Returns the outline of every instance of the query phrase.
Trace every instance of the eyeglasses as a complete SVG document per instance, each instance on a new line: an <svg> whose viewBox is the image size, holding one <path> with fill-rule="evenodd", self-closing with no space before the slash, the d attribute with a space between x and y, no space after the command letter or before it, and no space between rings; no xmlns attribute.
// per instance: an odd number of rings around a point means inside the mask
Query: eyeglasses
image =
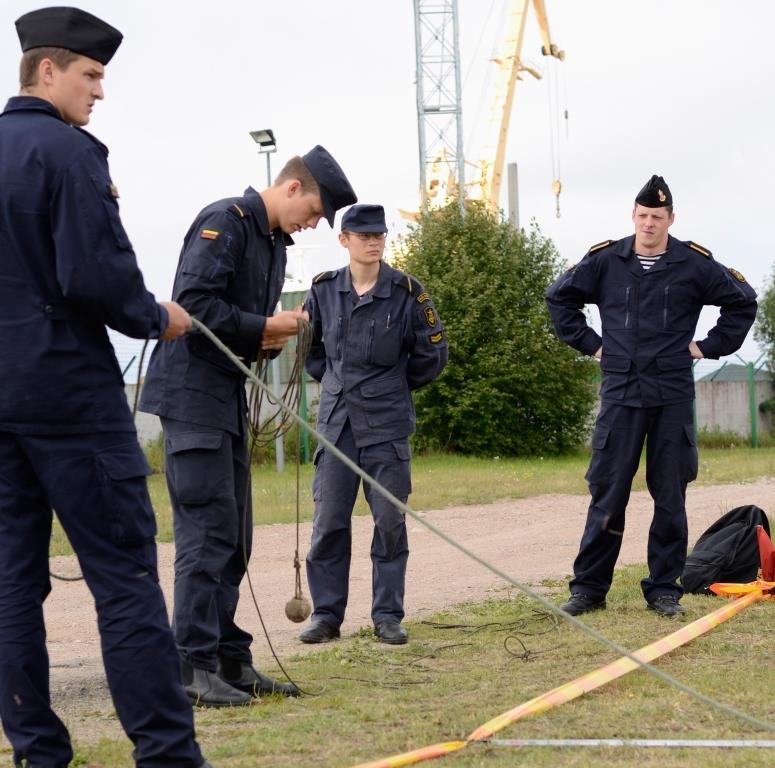
<svg viewBox="0 0 775 768"><path fill-rule="evenodd" d="M386 237L386 233L372 232L352 232L348 231L347 234L350 235L354 235L360 240L365 242L371 240L383 241Z"/></svg>

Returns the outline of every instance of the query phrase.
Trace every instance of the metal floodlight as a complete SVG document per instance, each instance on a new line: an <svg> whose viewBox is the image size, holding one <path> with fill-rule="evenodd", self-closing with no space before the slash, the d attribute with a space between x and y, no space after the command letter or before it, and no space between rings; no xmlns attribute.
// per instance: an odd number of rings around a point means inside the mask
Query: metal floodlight
<svg viewBox="0 0 775 768"><path fill-rule="evenodd" d="M257 143L259 154L266 154L267 168L267 185L271 187L271 173L270 154L276 152L277 146L273 130L269 129L263 129L249 132L252 139Z"/></svg>
<svg viewBox="0 0 775 768"><path fill-rule="evenodd" d="M274 135L273 130L269 129L250 131L250 136L259 146L259 152L272 152L276 150L276 141Z"/></svg>

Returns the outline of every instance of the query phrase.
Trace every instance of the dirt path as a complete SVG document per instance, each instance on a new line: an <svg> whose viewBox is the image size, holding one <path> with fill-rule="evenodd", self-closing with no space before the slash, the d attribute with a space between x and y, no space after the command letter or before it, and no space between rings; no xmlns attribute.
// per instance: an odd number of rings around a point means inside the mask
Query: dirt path
<svg viewBox="0 0 775 768"><path fill-rule="evenodd" d="M586 496L548 495L537 497L424 512L426 519L517 580L535 584L546 578L562 578L570 573L584 523L588 500ZM55 707L80 742L121 735L104 681L92 600L83 582L55 582L45 607L51 668L52 696ZM407 618L418 618L456 603L481 599L504 586L501 580L450 546L413 519L409 523L411 553L407 585ZM315 652L315 647L301 645L296 638L301 627L285 619L284 604L293 595L295 527L291 525L274 525L257 528L250 576L275 649L283 660L296 653ZM742 504L756 504L770 513L775 509L775 479L739 485L689 487L688 498L690 543L723 512ZM358 516L353 525L354 538L350 596L347 618L342 628L344 636L370 623L371 576L368 555L371 533L371 519ZM620 563L644 562L646 537L651 516L651 502L646 492L632 495ZM254 651L258 667L274 665L248 592L245 586L237 621L255 635ZM168 602L172 593L173 545L159 545L159 573ZM74 558L56 558L51 567L58 572L73 571ZM309 523L301 531L302 555L310 536ZM0 749L9 747L0 735Z"/></svg>

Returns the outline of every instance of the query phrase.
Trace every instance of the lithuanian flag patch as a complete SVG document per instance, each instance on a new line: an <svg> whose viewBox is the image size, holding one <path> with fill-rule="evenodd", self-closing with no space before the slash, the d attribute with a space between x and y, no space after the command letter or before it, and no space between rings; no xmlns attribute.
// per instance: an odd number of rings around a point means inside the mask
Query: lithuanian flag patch
<svg viewBox="0 0 775 768"><path fill-rule="evenodd" d="M219 236L219 232L215 230L207 229L203 229L200 234L201 239L216 240Z"/></svg>

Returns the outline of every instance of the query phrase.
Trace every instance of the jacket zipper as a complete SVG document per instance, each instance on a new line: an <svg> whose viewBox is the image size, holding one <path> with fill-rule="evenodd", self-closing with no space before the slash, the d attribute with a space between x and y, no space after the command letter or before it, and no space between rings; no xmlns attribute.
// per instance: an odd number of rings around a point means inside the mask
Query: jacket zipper
<svg viewBox="0 0 775 768"><path fill-rule="evenodd" d="M625 290L625 302L626 306L625 321L624 326L627 330L630 326L630 299L631 287L627 286Z"/></svg>

